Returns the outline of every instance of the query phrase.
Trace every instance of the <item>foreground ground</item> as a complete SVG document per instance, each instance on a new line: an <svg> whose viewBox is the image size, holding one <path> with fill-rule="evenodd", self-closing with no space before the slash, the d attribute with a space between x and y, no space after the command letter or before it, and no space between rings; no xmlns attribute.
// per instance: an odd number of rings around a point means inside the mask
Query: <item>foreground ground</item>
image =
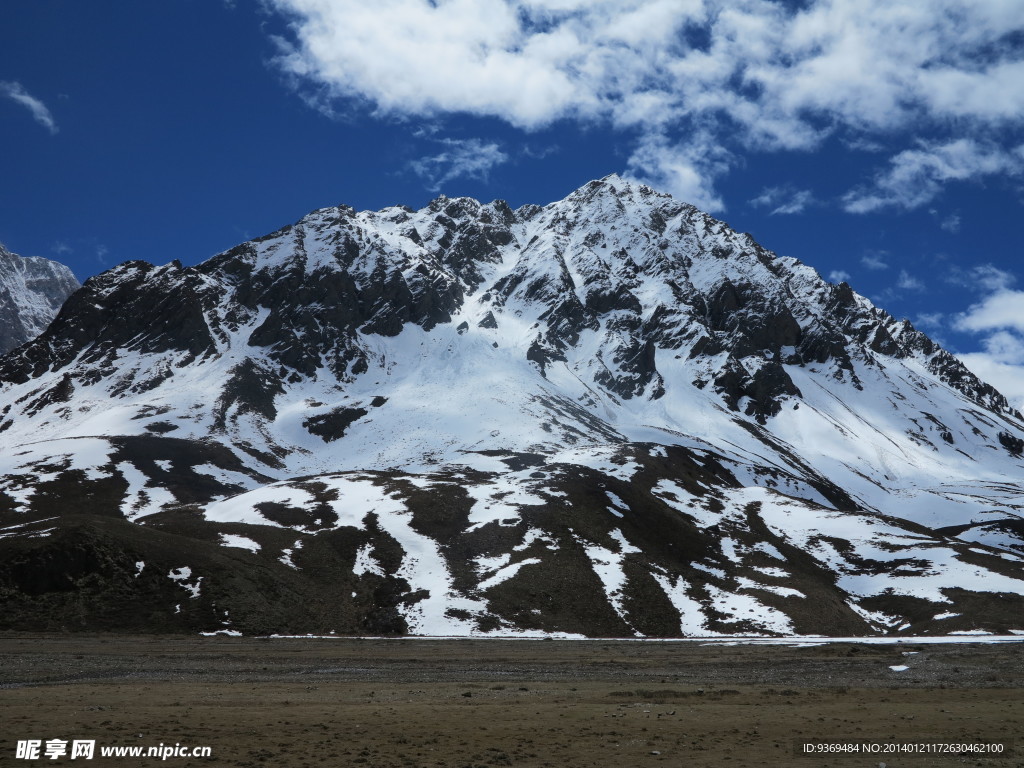
<svg viewBox="0 0 1024 768"><path fill-rule="evenodd" d="M264 639L217 637L36 636L0 634L0 765L334 766L466 768L489 766L674 766L888 766L1024 766L1024 696L1024 643L924 645L908 641L890 646L845 642L797 647L689 642ZM850 742L1002 742L1008 751L1000 756L866 754L798 755L796 744L837 738ZM16 743L31 739L96 740L96 758L21 759ZM99 746L155 746L210 747L212 757L99 757Z"/></svg>

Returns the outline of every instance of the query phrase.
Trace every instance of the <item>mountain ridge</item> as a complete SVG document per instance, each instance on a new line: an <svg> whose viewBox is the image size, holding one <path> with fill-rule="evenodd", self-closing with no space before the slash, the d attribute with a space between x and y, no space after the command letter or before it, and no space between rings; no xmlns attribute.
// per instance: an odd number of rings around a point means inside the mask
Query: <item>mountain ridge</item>
<svg viewBox="0 0 1024 768"><path fill-rule="evenodd" d="M337 205L190 267L129 262L86 282L40 338L0 359L0 431L15 449L0 452L0 537L28 552L54 545L62 534L34 535L57 507L87 498L86 514L128 520L121 554L145 563L151 530L210 544L203 585L160 625L227 626L201 595L232 606L230 627L257 628L250 585L234 594L223 585L248 578L216 564L241 539L278 581L338 602L318 615L292 608L273 630L410 632L429 634L546 633L643 635L867 632L1009 629L1024 592L1019 481L1024 424L1004 398L906 321L897 321L844 284L830 285L808 266L777 255L687 204L611 175L544 207L440 197L418 212L401 206L368 213ZM200 566L176 561L158 547L167 575ZM182 580L166 575L152 585L161 595ZM17 596L10 567L0 579Z"/></svg>

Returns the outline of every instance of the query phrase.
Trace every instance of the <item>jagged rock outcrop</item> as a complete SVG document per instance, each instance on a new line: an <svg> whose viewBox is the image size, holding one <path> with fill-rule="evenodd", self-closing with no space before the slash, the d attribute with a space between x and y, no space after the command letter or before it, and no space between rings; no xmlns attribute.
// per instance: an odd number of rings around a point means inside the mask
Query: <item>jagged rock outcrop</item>
<svg viewBox="0 0 1024 768"><path fill-rule="evenodd" d="M70 269L59 263L37 257L22 257L12 253L0 243L0 355L5 353L36 337L48 326L67 297L78 288L79 284Z"/></svg>

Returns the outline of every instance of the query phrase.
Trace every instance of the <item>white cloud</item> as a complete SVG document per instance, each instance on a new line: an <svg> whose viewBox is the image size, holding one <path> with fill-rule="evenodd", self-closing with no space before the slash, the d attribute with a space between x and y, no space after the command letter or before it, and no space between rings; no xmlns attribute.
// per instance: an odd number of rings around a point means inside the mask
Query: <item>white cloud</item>
<svg viewBox="0 0 1024 768"><path fill-rule="evenodd" d="M0 81L0 95L9 98L27 108L38 123L43 126L52 134L56 134L58 130L56 123L51 113L44 103L27 92L19 82Z"/></svg>
<svg viewBox="0 0 1024 768"><path fill-rule="evenodd" d="M848 282L852 276L848 272L841 270L834 270L829 273L828 277L829 281L835 283Z"/></svg>
<svg viewBox="0 0 1024 768"><path fill-rule="evenodd" d="M986 334L982 340L983 351L957 355L965 365L983 380L993 385L1009 399L1015 408L1024 411L1024 308L1024 292L998 286L995 291L957 317L953 326L959 330Z"/></svg>
<svg viewBox="0 0 1024 768"><path fill-rule="evenodd" d="M921 148L902 152L891 158L889 169L876 177L871 187L848 192L843 198L845 210L852 213L865 213L888 207L911 209L919 207L931 201L940 193L945 182L970 180L995 174L1018 175L1024 168L1024 158L1017 152L1005 150L993 144L982 144L972 139L958 139L944 144L921 143Z"/></svg>
<svg viewBox="0 0 1024 768"><path fill-rule="evenodd" d="M725 172L733 160L730 154L715 144L711 137L706 134L691 140L688 145L678 145L661 136L649 136L643 139L629 160L627 175L673 195L707 212L724 211L725 205L713 188L713 179Z"/></svg>
<svg viewBox="0 0 1024 768"><path fill-rule="evenodd" d="M438 192L445 183L458 178L473 178L486 181L492 168L507 161L509 156L500 149L497 143L486 143L479 139L459 139L444 138L435 140L446 148L437 154L412 161L409 165L412 170L425 181L429 190Z"/></svg>
<svg viewBox="0 0 1024 768"><path fill-rule="evenodd" d="M798 4L758 0L393 0L267 0L290 18L290 40L281 42L280 66L316 93L370 107L380 114L427 117L461 114L495 117L528 131L565 119L616 127L633 141L631 167L721 206L714 184L733 164L699 159L708 142L728 152L816 148L825 137L838 134L864 147L925 127L942 132L943 142L898 153L871 189L854 191L845 201L847 211L864 212L890 206L912 208L931 200L948 181L1014 171L1007 148L966 138L1022 125L1024 112L1024 62L1012 36L1024 30L1019 0L806 0Z"/></svg>
<svg viewBox="0 0 1024 768"><path fill-rule="evenodd" d="M383 0L371 4L356 0L284 0L276 5L295 14L294 30L298 44L280 60L286 71L328 86L337 95L368 100L384 113L431 115L452 111L503 117L519 127L534 128L560 116L571 108L583 109L591 95L577 92L564 65L585 53L571 28L557 27L547 33L525 34L515 8L502 0L451 0L434 4L420 0Z"/></svg>
<svg viewBox="0 0 1024 768"><path fill-rule="evenodd" d="M1024 108L1024 61L1002 61L975 71L953 66L940 67L919 72L920 91L936 111L955 117L964 116L989 120L994 122L1017 119Z"/></svg>
<svg viewBox="0 0 1024 768"><path fill-rule="evenodd" d="M993 386L1008 399L1012 407L1024 413L1024 364L1001 361L997 356L986 353L960 353L957 356L965 366L983 381Z"/></svg>
<svg viewBox="0 0 1024 768"><path fill-rule="evenodd" d="M960 330L976 332L1011 329L1024 334L1024 291L1002 288L988 296L981 302L972 306L957 318L956 327Z"/></svg>

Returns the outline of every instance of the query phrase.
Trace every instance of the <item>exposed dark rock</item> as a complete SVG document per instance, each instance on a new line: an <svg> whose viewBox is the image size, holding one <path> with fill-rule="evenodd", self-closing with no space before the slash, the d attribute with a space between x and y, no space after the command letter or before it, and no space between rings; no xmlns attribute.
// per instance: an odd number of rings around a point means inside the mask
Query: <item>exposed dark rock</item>
<svg viewBox="0 0 1024 768"><path fill-rule="evenodd" d="M235 416L246 413L253 413L272 421L276 416L274 397L284 392L280 379L273 373L259 366L249 358L231 370L231 376L225 385L216 408L215 425L220 429L224 429L229 412L234 411Z"/></svg>
<svg viewBox="0 0 1024 768"><path fill-rule="evenodd" d="M1018 456L1024 451L1024 439L1012 435L1002 431L997 434L1000 444L1008 451L1012 454Z"/></svg>
<svg viewBox="0 0 1024 768"><path fill-rule="evenodd" d="M367 414L368 410L361 408L338 408L326 414L311 417L303 421L303 426L312 434L318 435L326 442L331 442L344 436L346 429L353 423Z"/></svg>

